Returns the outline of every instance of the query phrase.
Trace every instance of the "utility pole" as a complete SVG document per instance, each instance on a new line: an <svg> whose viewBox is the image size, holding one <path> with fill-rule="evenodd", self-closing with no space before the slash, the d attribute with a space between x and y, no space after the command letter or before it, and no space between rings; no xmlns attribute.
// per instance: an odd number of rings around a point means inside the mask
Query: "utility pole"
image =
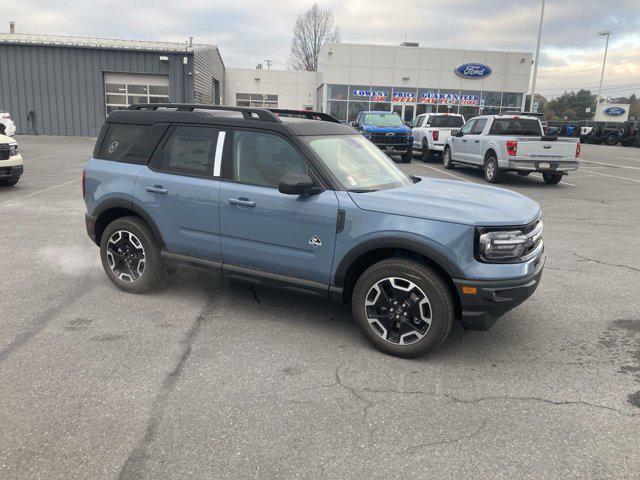
<svg viewBox="0 0 640 480"><path fill-rule="evenodd" d="M269 69L270 71L270 67L273 62L273 60L265 59L264 62L266 63L268 71Z"/></svg>
<svg viewBox="0 0 640 480"><path fill-rule="evenodd" d="M530 111L535 111L534 107L535 99L535 93L538 67L540 51L542 29L543 25L544 12L545 0L542 0L539 28L537 41L536 54L534 64L534 68L532 84L532 89L530 103Z"/></svg>
<svg viewBox="0 0 640 480"><path fill-rule="evenodd" d="M605 50L601 75L599 86L598 93L596 100L596 110L595 114L597 114L597 111L601 95L602 86L606 62L607 54L608 49L609 37L612 32L610 31L603 31L598 33L601 36L606 36Z"/></svg>

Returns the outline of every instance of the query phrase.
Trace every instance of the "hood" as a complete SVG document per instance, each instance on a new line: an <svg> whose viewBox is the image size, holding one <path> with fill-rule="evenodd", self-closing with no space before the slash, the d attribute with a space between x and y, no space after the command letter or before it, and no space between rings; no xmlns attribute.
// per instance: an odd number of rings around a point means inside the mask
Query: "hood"
<svg viewBox="0 0 640 480"><path fill-rule="evenodd" d="M408 126L404 125L396 127L378 127L371 125L362 125L362 131L370 133L411 133L412 131Z"/></svg>
<svg viewBox="0 0 640 480"><path fill-rule="evenodd" d="M11 137L5 135L1 135L0 133L0 143L17 143L16 140Z"/></svg>
<svg viewBox="0 0 640 480"><path fill-rule="evenodd" d="M497 187L486 186L468 182L420 177L421 181L412 185L374 192L349 194L358 207L364 210L477 226L492 226L525 225L534 221L540 215L540 207L537 202L521 194Z"/></svg>

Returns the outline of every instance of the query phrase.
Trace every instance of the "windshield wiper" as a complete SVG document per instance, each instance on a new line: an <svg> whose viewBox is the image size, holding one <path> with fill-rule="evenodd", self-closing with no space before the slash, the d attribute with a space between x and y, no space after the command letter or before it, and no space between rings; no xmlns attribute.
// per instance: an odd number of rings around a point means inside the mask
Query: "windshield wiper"
<svg viewBox="0 0 640 480"><path fill-rule="evenodd" d="M367 193L379 191L376 189L349 189L348 192L359 193Z"/></svg>

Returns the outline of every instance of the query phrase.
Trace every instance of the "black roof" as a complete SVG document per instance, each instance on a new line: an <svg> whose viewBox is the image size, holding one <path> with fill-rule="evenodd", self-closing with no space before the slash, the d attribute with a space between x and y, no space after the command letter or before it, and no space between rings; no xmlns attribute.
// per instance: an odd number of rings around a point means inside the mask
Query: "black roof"
<svg viewBox="0 0 640 480"><path fill-rule="evenodd" d="M141 104L131 106L126 110L117 110L108 115L106 122L111 123L117 123L151 125L158 123L184 123L214 125L219 125L233 127L251 127L302 136L309 135L336 135L357 134L354 129L346 125L329 121L290 117L278 117L267 109L255 108L229 107L183 104Z"/></svg>

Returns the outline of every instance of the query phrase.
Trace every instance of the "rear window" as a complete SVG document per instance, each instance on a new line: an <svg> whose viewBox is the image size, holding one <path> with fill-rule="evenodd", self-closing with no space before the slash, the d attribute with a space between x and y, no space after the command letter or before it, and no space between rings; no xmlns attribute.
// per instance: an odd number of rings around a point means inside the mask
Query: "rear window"
<svg viewBox="0 0 640 480"><path fill-rule="evenodd" d="M496 118L494 120L489 133L491 135L507 135L530 136L542 136L543 134L541 129L540 122L536 119L512 118Z"/></svg>
<svg viewBox="0 0 640 480"><path fill-rule="evenodd" d="M151 126L147 125L117 124L111 123L108 127L98 155L99 159L129 163L142 164L147 164L160 138L166 129L166 125L159 125Z"/></svg>
<svg viewBox="0 0 640 480"><path fill-rule="evenodd" d="M458 128L463 126L464 122L462 116L446 116L438 116L430 117L427 125L431 127L444 128Z"/></svg>

